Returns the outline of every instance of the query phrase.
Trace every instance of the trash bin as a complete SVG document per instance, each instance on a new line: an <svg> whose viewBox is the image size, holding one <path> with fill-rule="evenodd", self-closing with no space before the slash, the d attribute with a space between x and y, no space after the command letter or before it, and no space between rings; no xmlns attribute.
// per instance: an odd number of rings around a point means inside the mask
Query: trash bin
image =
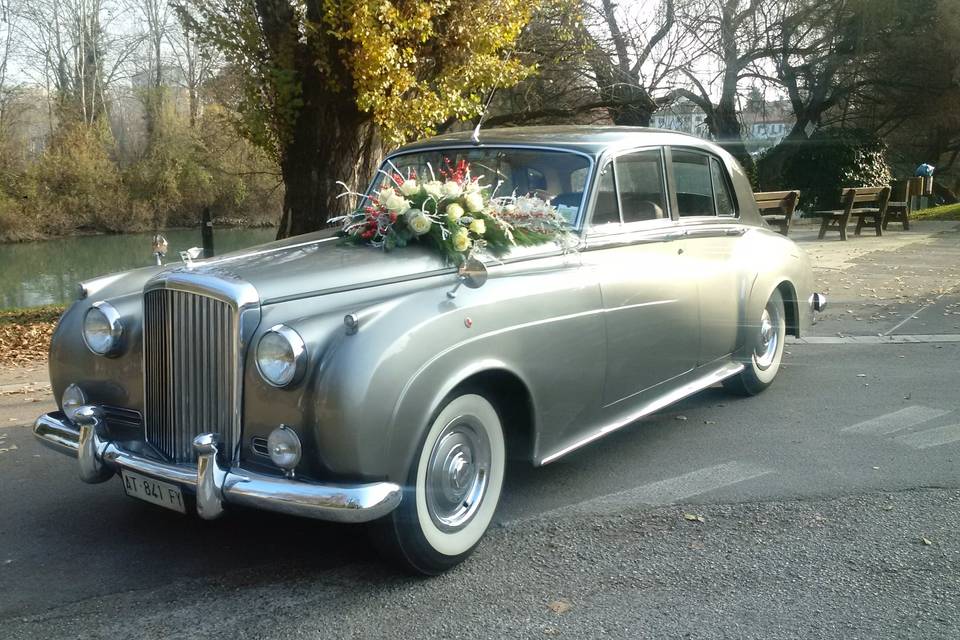
<svg viewBox="0 0 960 640"><path fill-rule="evenodd" d="M935 167L927 163L922 163L915 169L915 176L922 178L922 183L918 205L919 208L925 208L930 206L930 197L933 192L933 178Z"/></svg>

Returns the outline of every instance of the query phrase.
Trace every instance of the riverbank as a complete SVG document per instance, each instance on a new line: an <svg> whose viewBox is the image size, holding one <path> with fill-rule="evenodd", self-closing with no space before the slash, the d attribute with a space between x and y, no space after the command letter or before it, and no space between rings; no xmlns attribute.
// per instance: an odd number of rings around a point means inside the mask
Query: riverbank
<svg viewBox="0 0 960 640"><path fill-rule="evenodd" d="M155 258L152 252L153 233L113 235L82 235L43 242L0 244L0 310L48 305L67 304L76 296L76 283L107 274L155 265ZM220 255L273 241L277 231L272 228L216 228L214 234L215 255ZM162 232L170 244L166 262L179 261L179 252L202 244L200 229L172 229Z"/></svg>
<svg viewBox="0 0 960 640"><path fill-rule="evenodd" d="M58 319L65 309L63 305L50 305L35 308L0 311L0 367L16 366L45 361L47 359L50 340Z"/></svg>

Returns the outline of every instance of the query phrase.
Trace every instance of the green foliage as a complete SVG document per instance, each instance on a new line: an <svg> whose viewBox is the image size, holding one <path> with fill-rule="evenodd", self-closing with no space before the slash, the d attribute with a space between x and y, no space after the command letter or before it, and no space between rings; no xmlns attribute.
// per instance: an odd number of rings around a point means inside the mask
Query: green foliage
<svg viewBox="0 0 960 640"><path fill-rule="evenodd" d="M37 163L27 172L28 188L32 187L32 193L27 193L24 198L25 214L33 219L35 228L42 234L59 234L73 228L85 228L116 232L121 231L131 225L122 206L127 196L120 171L110 156L113 144L109 131L101 124L70 123L62 126L53 137Z"/></svg>
<svg viewBox="0 0 960 640"><path fill-rule="evenodd" d="M224 223L252 226L273 226L280 210L279 177L276 165L266 154L236 134L223 107L209 106L193 128L172 106L161 102L162 106L154 115L149 146L137 157L122 165L110 133L103 124L63 123L51 138L41 156L30 164L0 173L0 241L19 241L72 234L76 231L118 233L198 225L204 208L209 206L214 217Z"/></svg>
<svg viewBox="0 0 960 640"><path fill-rule="evenodd" d="M390 0L310 0L304 3L288 0L260 4L247 0L185 0L176 7L180 18L205 44L221 52L227 61L238 69L242 92L237 108L237 127L251 140L282 159L284 146L290 143L303 100L306 75L319 72L319 83L310 89L367 115L379 128L384 141L392 145L428 133L449 118L466 120L481 112L483 95L493 87L512 85L533 70L508 54L537 5L523 0L477 0L466 7L449 0L394 1Z"/></svg>
<svg viewBox="0 0 960 640"><path fill-rule="evenodd" d="M817 132L808 140L786 140L763 155L757 162L758 183L762 190L800 189L802 194L800 202L801 208L808 211L838 208L841 188L848 187L884 186L891 184L892 176L887 160L887 149L885 143L870 132L856 129L825 129Z"/></svg>
<svg viewBox="0 0 960 640"><path fill-rule="evenodd" d="M911 218L926 220L951 221L960 221L960 204L949 204L940 206L924 209L911 213Z"/></svg>

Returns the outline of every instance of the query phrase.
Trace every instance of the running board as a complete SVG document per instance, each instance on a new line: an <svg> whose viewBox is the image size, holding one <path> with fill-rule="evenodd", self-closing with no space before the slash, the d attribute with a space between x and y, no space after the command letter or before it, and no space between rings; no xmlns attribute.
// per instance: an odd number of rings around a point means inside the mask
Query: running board
<svg viewBox="0 0 960 640"><path fill-rule="evenodd" d="M597 431L567 447L542 459L539 464L545 465L608 434L632 423L659 410L739 373L744 370L744 364L737 362L729 362L716 369L692 380L671 391L648 402L627 416L602 427Z"/></svg>

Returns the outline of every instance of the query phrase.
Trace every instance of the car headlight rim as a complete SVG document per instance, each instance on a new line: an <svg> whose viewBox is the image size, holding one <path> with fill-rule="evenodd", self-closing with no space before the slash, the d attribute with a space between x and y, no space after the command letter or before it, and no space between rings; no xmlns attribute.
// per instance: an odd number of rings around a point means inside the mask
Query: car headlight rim
<svg viewBox="0 0 960 640"><path fill-rule="evenodd" d="M256 356L256 365L261 378L270 385L277 388L286 388L295 385L301 381L306 371L308 356L305 343L299 334L287 325L277 324L269 329L261 336L257 345ZM284 362L280 362L278 357L279 351L283 351ZM274 349L272 353L267 350Z"/></svg>
<svg viewBox="0 0 960 640"><path fill-rule="evenodd" d="M114 355L120 350L123 331L120 314L112 305L104 301L97 301L85 312L82 324L82 336L85 344L90 351L96 355L107 356ZM99 330L99 335L93 336L94 332L90 330L91 318L102 321Z"/></svg>

